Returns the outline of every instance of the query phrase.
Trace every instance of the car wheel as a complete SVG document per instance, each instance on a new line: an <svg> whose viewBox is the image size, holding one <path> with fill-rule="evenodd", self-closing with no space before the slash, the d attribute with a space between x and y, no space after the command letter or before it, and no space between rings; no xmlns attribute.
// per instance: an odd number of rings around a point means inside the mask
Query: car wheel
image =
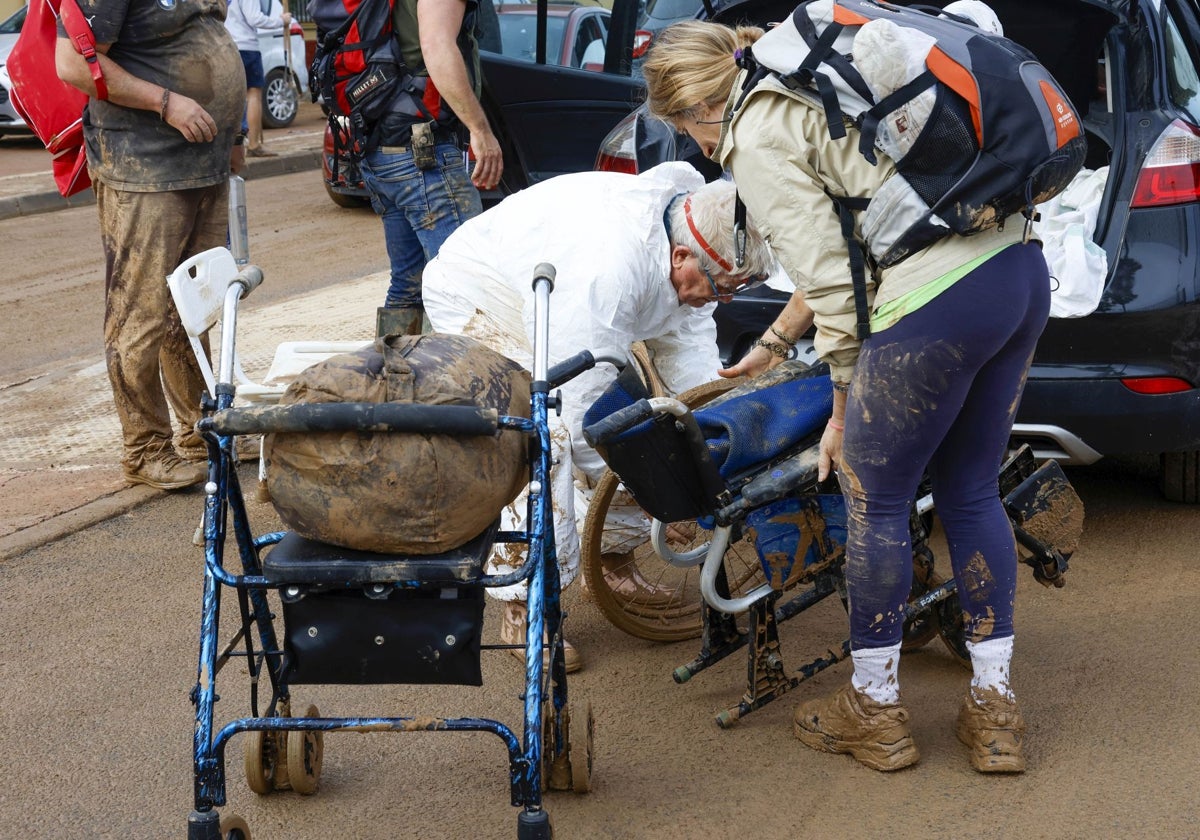
<svg viewBox="0 0 1200 840"><path fill-rule="evenodd" d="M267 128L282 128L291 124L295 118L298 110L299 100L297 89L285 68L279 67L273 69L267 74L262 94L263 103L262 114L263 125Z"/></svg>
<svg viewBox="0 0 1200 840"><path fill-rule="evenodd" d="M335 191L326 180L325 185L326 191L329 197L334 204L340 207L353 209L358 208L368 207L371 202L367 199L356 196L343 194Z"/></svg>
<svg viewBox="0 0 1200 840"><path fill-rule="evenodd" d="M1186 450L1188 451L1163 453L1160 458L1160 484L1163 495L1170 501L1194 504L1200 502L1200 450Z"/></svg>

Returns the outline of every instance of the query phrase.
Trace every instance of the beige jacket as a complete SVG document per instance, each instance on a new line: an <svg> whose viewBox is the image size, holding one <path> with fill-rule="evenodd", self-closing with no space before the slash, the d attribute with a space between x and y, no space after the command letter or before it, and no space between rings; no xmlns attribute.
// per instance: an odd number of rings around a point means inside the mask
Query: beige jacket
<svg viewBox="0 0 1200 840"><path fill-rule="evenodd" d="M855 334L856 321L848 252L837 214L826 192L849 197L870 197L894 170L894 164L880 154L878 167L870 165L858 151L858 132L848 124L845 139L831 140L821 105L787 89L772 76L757 84L723 130L714 159L732 174L749 212L814 314L817 331L815 349L820 358L830 364L834 381L849 381L861 344ZM949 236L868 280L868 303L871 309L895 299L989 251L1022 240L1024 222L1016 215L1001 230L993 229L967 237ZM725 111L728 115L740 95L744 74L736 83Z"/></svg>

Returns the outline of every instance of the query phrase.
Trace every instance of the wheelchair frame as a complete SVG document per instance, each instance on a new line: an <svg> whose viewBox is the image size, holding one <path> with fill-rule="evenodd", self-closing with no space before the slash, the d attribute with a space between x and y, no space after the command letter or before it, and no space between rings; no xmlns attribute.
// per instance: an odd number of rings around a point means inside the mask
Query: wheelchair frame
<svg viewBox="0 0 1200 840"><path fill-rule="evenodd" d="M749 514L779 500L797 499L811 522L822 515L817 503L820 493L841 495L835 481L818 486L816 447L819 431L786 452L729 481L720 476L690 407L673 398L655 397L634 404L585 429L586 437L622 479L634 499L652 514L650 542L659 558L679 567L701 565L701 650L694 660L673 670L673 679L680 685L743 647L748 647L746 688L739 702L715 714L716 724L724 729L850 655L850 638L788 675L781 651L777 626L836 593L846 604L844 544L830 538L825 527L808 529L818 558L799 575L773 583L766 582L737 599L731 598L724 562L728 547L739 540ZM903 650L915 649L939 634L955 658L969 666L955 579L939 581L934 574L934 555L928 544L927 519L934 509L932 496L925 492L914 504L910 517L914 569L912 597L905 607ZM674 447L658 438L653 458L690 470L686 502L662 500L662 483L653 481L641 485L628 460L639 461L636 449L619 471L607 446L648 421L674 433ZM1017 518L1014 511L1036 496L1036 505L1050 505L1036 490L1044 484L1060 482L1061 471L1055 463L1039 469L1027 445L1006 460L998 480L1011 521ZM691 503L691 514L712 517L713 536L705 546L677 555L666 541L666 521L654 516L655 508L674 521ZM1062 586L1068 559L1052 547L1032 536L1014 521L1016 539L1031 555L1022 560L1033 567L1036 579L1048 585ZM735 394L767 386L774 380L768 376L763 383L750 383L704 405L709 408ZM736 614L748 612L748 630L738 628ZM785 599L785 591L802 585L808 587Z"/></svg>
<svg viewBox="0 0 1200 840"><path fill-rule="evenodd" d="M225 298L219 374L214 395L205 399L205 415L198 427L208 443L210 464L204 504L204 574L197 682L190 695L195 708L194 759L194 808L188 817L188 840L249 840L249 830L239 818L222 820L216 808L226 804L225 752L231 737L240 733L263 740L278 760L286 750L290 787L304 794L316 791L325 731L485 731L499 736L508 751L511 803L519 808L517 836L526 840L550 838L550 821L541 801L543 788L586 790L590 782L592 721L590 706L572 738L561 627L563 619L549 489L550 443L547 416L558 400L550 389L595 364L590 354L582 353L548 371L547 357L549 296L554 284L554 267L543 263L534 272L535 308L534 367L529 420L469 406L417 406L397 404L354 404L233 408L236 387L234 355L238 301L261 283L262 271L249 265L230 282ZM297 582L270 580L264 573L263 552L280 543L286 531L253 536L236 468L236 435L317 430L473 434L519 433L529 437L530 473L528 531L496 531L494 541L527 544L527 556L521 568L507 575L481 575L469 581L456 578L391 581L399 589L506 586L525 579L529 582L523 727L520 734L500 721L484 718L445 718L425 716L323 717L312 706L304 716L292 716L288 653L280 644L267 593ZM250 716L233 719L218 728L214 720L217 674L234 657L245 658L250 676ZM236 590L241 627L223 649L218 646L218 618L224 588ZM225 539L232 529L243 571L235 574L224 567ZM543 668L543 630L550 638L550 668ZM270 696L264 707L258 692L264 673ZM435 556L396 559L437 560ZM570 756L572 745L585 754ZM512 646L482 645L486 650Z"/></svg>

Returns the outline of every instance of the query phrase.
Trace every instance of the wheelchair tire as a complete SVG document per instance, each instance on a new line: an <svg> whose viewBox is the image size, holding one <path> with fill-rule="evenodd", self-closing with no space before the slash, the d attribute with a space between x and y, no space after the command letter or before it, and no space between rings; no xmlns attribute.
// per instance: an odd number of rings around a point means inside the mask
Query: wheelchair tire
<svg viewBox="0 0 1200 840"><path fill-rule="evenodd" d="M571 790L578 795L590 792L593 767L594 718L591 702L585 703L586 715L584 720L576 722L574 729L570 729L568 747L571 770Z"/></svg>
<svg viewBox="0 0 1200 840"><path fill-rule="evenodd" d="M596 486L581 539L581 565L586 588L605 617L619 629L633 636L652 641L669 642L697 638L702 632L701 599L699 588L700 567L677 568L658 557L648 539L621 556L628 559L607 571L602 562L601 542L605 523L614 505L634 509L632 500L623 501L619 477L611 471L607 471ZM744 540L731 545L726 554L726 570L733 595L743 594L763 582L763 575L754 546ZM679 400L693 409L699 407L743 382L739 380L714 380L680 394ZM701 542L706 532L693 521L677 523L678 550L683 551ZM639 581L653 586L652 592L639 588ZM646 360L638 359L645 369Z"/></svg>

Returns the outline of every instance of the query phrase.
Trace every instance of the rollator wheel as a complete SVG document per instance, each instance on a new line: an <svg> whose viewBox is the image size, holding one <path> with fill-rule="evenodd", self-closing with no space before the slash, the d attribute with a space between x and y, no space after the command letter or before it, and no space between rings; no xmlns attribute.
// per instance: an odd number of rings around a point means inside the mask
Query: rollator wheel
<svg viewBox="0 0 1200 840"><path fill-rule="evenodd" d="M972 668L969 651L966 646L964 618L958 595L955 593L935 606L935 610L937 614L937 631L946 647L959 664L968 669Z"/></svg>
<svg viewBox="0 0 1200 840"><path fill-rule="evenodd" d="M576 726L570 731L570 738L568 747L571 771L571 790L578 795L590 792L593 766L594 718L591 702L585 705L586 713L586 720L576 722Z"/></svg>
<svg viewBox="0 0 1200 840"><path fill-rule="evenodd" d="M596 486L581 539L581 564L585 585L603 615L619 629L631 635L651 641L669 642L697 638L702 631L701 596L699 587L700 567L678 568L656 555L648 536L650 519L621 487L619 476L607 470ZM726 571L733 597L739 597L765 581L754 546L746 540L731 544L725 555ZM634 522L644 521L646 534L634 547L621 553L602 553L602 541L606 524L612 529L621 527L617 517ZM668 544L679 553L703 544L710 533L691 520L668 525ZM686 391L678 397L685 404L695 409L742 383L737 380L716 380ZM797 577L804 571L801 565L794 571Z"/></svg>
<svg viewBox="0 0 1200 840"><path fill-rule="evenodd" d="M303 730L292 730L287 732L286 743L286 757L289 781L292 789L303 795L310 795L316 792L319 785L323 755L323 733L319 731ZM302 717L314 718L321 716L316 705L310 705Z"/></svg>
<svg viewBox="0 0 1200 840"><path fill-rule="evenodd" d="M256 794L265 795L276 789L276 778L279 761L276 733L259 730L247 732L244 744L244 771L248 787Z"/></svg>
<svg viewBox="0 0 1200 840"><path fill-rule="evenodd" d="M251 840L251 834L248 826L245 820L240 817L235 815L222 817L219 824L219 831L221 840Z"/></svg>

